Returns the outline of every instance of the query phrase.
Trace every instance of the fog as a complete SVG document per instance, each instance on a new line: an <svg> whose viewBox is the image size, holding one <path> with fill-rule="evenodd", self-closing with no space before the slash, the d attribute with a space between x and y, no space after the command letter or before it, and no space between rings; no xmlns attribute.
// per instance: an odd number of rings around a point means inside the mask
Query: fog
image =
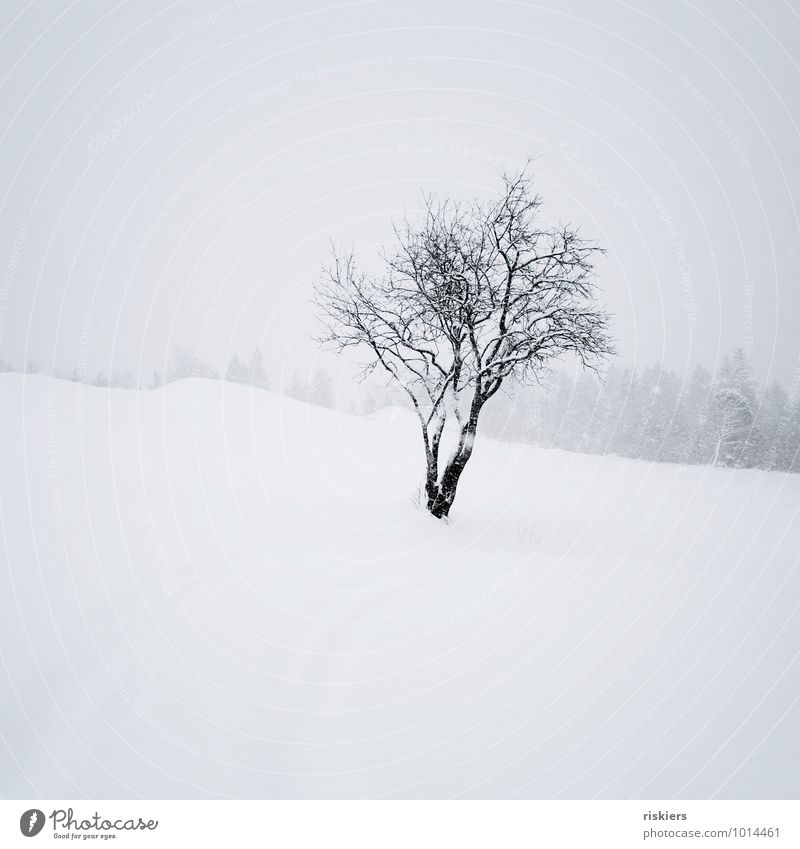
<svg viewBox="0 0 800 849"><path fill-rule="evenodd" d="M548 218L571 221L607 249L599 277L625 362L661 361L681 374L701 361L711 368L737 344L749 351L759 379L795 380L800 300L798 293L798 66L790 51L800 35L798 12L783 4L560 2L547 9L523 2L360 2L335 5L215 1L167 4L143 0L119 5L6 2L1 58L3 224L0 228L0 357L20 367L30 359L46 370L127 368L147 376L176 344L194 349L220 369L231 353L261 346L272 378L324 364L345 394L354 370L312 342L311 285L333 241L355 246L365 267L376 267L378 247L392 241L391 221L415 210L423 190L469 198L493 192L503 171L531 156Z"/></svg>

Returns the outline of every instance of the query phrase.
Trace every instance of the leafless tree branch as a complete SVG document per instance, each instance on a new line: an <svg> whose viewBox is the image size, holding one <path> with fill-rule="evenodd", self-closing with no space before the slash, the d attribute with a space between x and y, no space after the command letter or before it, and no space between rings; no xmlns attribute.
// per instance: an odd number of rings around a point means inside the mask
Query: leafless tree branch
<svg viewBox="0 0 800 849"><path fill-rule="evenodd" d="M394 229L398 248L383 255L384 274L369 276L357 269L353 251L334 250L332 259L315 288L315 299L324 329L319 340L335 349L360 348L370 351L366 371L382 368L409 396L420 420L426 456L428 507L435 516L448 515L460 475L471 454L480 411L507 378L540 380L552 360L568 353L575 355L585 367L594 368L613 351L607 313L597 304L594 262L601 249L569 226L547 227L540 221L541 197L533 191L529 164L520 173L503 176L503 188L496 200L466 205L425 195L420 222L405 221ZM458 448L439 474L438 450L449 409L453 411L459 430Z"/></svg>

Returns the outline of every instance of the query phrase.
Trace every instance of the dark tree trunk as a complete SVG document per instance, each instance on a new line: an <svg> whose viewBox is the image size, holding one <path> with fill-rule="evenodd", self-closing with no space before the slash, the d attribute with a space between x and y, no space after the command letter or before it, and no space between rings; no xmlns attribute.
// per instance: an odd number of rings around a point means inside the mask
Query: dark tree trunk
<svg viewBox="0 0 800 849"><path fill-rule="evenodd" d="M427 509L435 518L447 518L454 501L459 481L464 469L472 454L480 412L485 402L499 388L499 382L488 391L482 394L480 384L474 395L470 408L469 417L462 427L456 450L445 467L440 480L438 478L438 456L439 442L442 432L443 420L437 430L432 451L427 451L427 472L426 481Z"/></svg>
<svg viewBox="0 0 800 849"><path fill-rule="evenodd" d="M428 508L432 515L438 518L444 518L448 516L455 498L459 480L469 458L471 452L465 453L458 452L448 464L443 474L441 483L437 487L432 499L429 493Z"/></svg>
<svg viewBox="0 0 800 849"><path fill-rule="evenodd" d="M477 422L471 420L463 427L457 450L444 469L440 482L436 482L435 477L431 484L430 475L425 489L428 497L427 508L431 514L437 518L446 518L454 502L459 481L465 467L472 454Z"/></svg>

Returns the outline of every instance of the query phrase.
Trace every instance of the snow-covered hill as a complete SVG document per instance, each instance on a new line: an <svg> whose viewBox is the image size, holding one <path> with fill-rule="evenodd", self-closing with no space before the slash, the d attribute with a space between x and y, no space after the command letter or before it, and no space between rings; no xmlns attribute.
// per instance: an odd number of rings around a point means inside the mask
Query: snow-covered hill
<svg viewBox="0 0 800 849"><path fill-rule="evenodd" d="M0 596L0 795L14 797L555 797L796 797L800 792L800 615L800 475L657 465L479 440L448 525L432 519L412 503L422 470L421 440L407 411L384 411L369 419L351 417L232 384L187 380L150 393L97 389L47 378L1 375L0 482L2 581Z"/></svg>

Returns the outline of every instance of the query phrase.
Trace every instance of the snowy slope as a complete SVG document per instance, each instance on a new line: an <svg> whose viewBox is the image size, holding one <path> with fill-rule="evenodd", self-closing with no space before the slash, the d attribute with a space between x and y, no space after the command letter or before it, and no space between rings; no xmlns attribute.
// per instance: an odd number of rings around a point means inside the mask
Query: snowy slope
<svg viewBox="0 0 800 849"><path fill-rule="evenodd" d="M14 797L567 797L796 797L800 791L800 569L800 476L658 465L502 444L479 438L449 525L433 520L411 503L422 470L420 438L407 411L384 411L369 419L351 417L236 385L195 380L148 392L97 389L42 377L0 376L2 589L0 596L0 795Z"/></svg>

